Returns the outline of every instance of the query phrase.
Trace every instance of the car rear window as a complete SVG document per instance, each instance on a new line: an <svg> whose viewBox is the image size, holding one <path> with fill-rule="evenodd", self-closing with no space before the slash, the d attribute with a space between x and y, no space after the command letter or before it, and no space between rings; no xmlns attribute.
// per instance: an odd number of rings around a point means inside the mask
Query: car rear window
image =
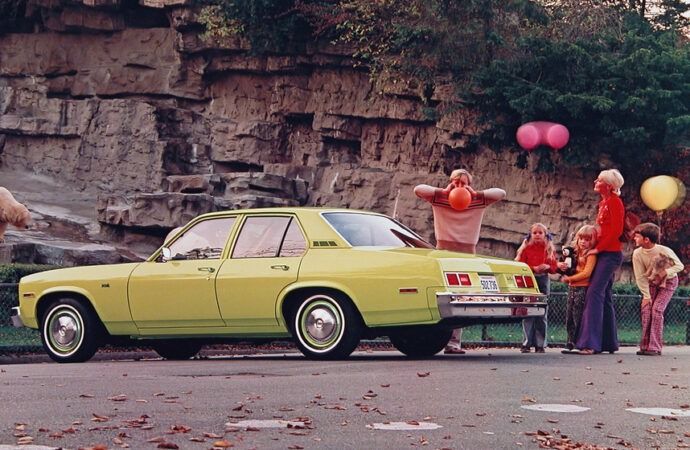
<svg viewBox="0 0 690 450"><path fill-rule="evenodd" d="M434 247L408 228L388 217L379 215L343 212L323 213L326 221L352 246L372 246L401 247L432 248Z"/></svg>

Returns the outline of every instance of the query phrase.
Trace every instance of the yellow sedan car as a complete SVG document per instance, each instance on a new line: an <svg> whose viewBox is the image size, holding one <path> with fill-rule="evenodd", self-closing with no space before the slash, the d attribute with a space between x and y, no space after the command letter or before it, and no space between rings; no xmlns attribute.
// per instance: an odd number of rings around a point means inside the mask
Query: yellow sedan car
<svg viewBox="0 0 690 450"><path fill-rule="evenodd" d="M346 209L307 208L270 208L215 212L197 217L171 237L145 262L66 268L37 273L22 278L19 285L19 306L12 310L15 325L39 329L44 349L56 362L79 362L89 360L102 344L130 339L152 347L167 359L186 359L195 355L205 343L293 338L303 355L316 359L335 359L349 357L361 339L387 336L399 351L412 357L431 356L443 349L454 328L476 324L517 321L526 317L543 316L547 309L529 267L516 261L438 250L402 224L382 214Z"/></svg>

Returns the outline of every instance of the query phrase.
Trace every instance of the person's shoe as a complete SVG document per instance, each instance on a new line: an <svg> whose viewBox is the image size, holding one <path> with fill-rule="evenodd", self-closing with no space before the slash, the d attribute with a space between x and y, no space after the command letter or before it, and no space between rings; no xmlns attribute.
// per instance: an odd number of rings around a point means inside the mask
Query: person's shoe
<svg viewBox="0 0 690 450"><path fill-rule="evenodd" d="M544 347L535 347L535 353L545 353L545 351Z"/></svg>
<svg viewBox="0 0 690 450"><path fill-rule="evenodd" d="M444 354L465 354L466 352L460 348L456 347L446 347L444 350Z"/></svg>
<svg viewBox="0 0 690 450"><path fill-rule="evenodd" d="M566 346L566 350L571 351L574 349L574 344L570 343L567 343Z"/></svg>
<svg viewBox="0 0 690 450"><path fill-rule="evenodd" d="M579 355L593 355L598 352L596 352L592 349L581 349L575 352L575 353Z"/></svg>
<svg viewBox="0 0 690 450"><path fill-rule="evenodd" d="M523 346L522 348L521 346L520 352L523 353L529 353L530 351L530 347Z"/></svg>
<svg viewBox="0 0 690 450"><path fill-rule="evenodd" d="M660 356L661 354L661 352L649 350L641 350L636 352L637 355L650 356Z"/></svg>

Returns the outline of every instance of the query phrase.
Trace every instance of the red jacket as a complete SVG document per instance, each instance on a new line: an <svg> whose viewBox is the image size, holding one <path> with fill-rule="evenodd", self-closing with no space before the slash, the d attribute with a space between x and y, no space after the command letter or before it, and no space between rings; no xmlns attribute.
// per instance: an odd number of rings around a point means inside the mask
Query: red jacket
<svg viewBox="0 0 690 450"><path fill-rule="evenodd" d="M556 267L557 261L554 255L547 255L546 248L546 244L538 243L530 243L525 247L520 255L519 261L526 263L533 271L535 267L546 263L550 265L549 273L555 273L557 266Z"/></svg>
<svg viewBox="0 0 690 450"><path fill-rule="evenodd" d="M617 252L622 250L622 243L619 238L623 234L625 210L624 206L619 196L612 194L609 198L601 201L598 206L598 212L596 222L599 227L599 231L598 242L596 248L600 252Z"/></svg>

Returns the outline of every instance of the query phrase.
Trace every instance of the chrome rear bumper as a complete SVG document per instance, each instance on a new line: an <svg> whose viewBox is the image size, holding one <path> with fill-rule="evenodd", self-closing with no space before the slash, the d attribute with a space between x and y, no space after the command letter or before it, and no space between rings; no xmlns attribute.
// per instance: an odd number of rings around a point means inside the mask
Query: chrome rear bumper
<svg viewBox="0 0 690 450"><path fill-rule="evenodd" d="M527 296L475 294L459 294L447 292L442 292L436 294L438 308L442 319L450 319L454 318L467 319L477 318L486 319L490 318L503 319L516 319L534 317L544 317L547 311L548 303L538 301L546 296L539 294L535 294Z"/></svg>
<svg viewBox="0 0 690 450"><path fill-rule="evenodd" d="M25 326L21 318L20 310L19 307L12 307L11 310L11 321L13 326L17 328L21 328L25 327Z"/></svg>

